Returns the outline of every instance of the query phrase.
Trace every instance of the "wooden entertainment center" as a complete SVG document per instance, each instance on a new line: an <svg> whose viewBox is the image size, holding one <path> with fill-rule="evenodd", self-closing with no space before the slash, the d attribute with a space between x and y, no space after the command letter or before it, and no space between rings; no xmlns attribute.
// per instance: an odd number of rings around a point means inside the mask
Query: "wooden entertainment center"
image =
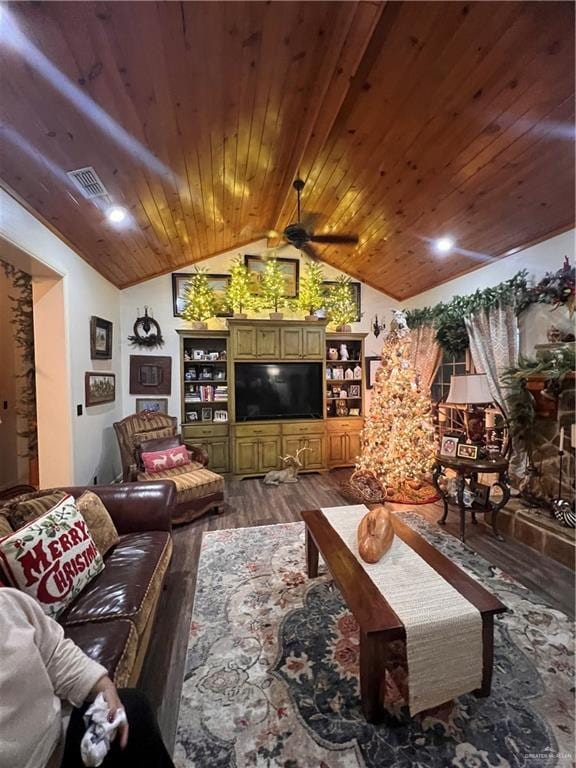
<svg viewBox="0 0 576 768"><path fill-rule="evenodd" d="M327 333L325 321L261 320L244 320L232 318L228 322L228 331L195 331L179 330L182 434L188 444L202 447L209 454L209 467L219 473L233 473L240 476L256 476L281 467L280 456L293 455L301 448L308 448L300 456L304 471L316 471L353 465L360 450L360 434L364 423L365 393L364 333ZM280 363L316 362L322 364L322 418L290 418L236 421L235 387L235 362ZM340 359L345 344L349 359Z"/></svg>

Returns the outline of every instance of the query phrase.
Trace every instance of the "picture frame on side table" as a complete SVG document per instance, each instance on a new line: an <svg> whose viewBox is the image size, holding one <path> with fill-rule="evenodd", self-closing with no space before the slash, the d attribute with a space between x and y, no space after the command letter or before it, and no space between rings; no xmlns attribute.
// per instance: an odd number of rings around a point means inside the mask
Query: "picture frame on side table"
<svg viewBox="0 0 576 768"><path fill-rule="evenodd" d="M136 413L139 413L143 411L155 412L157 413L168 414L168 398L136 398L135 405L136 403Z"/></svg>
<svg viewBox="0 0 576 768"><path fill-rule="evenodd" d="M96 316L92 316L90 320L90 356L92 360L97 360L112 359L113 322L112 322Z"/></svg>
<svg viewBox="0 0 576 768"><path fill-rule="evenodd" d="M281 258L275 258L284 277L285 285L285 294L286 298L297 298L299 291L299 275L300 263L299 259ZM259 256L253 255L245 255L244 260L249 273L250 281L250 290L255 295L260 295L261 291L260 288L262 277L266 264L266 260Z"/></svg>
<svg viewBox="0 0 576 768"><path fill-rule="evenodd" d="M459 440L458 436L454 435L444 435L441 440L440 455L449 458L455 458L457 455L458 444Z"/></svg>
<svg viewBox="0 0 576 768"><path fill-rule="evenodd" d="M225 307L225 295L230 279L230 274L208 274L207 278L210 286L214 289L217 303L217 308L216 317L230 317L234 314ZM181 317L185 305L186 285L193 276L193 273L172 273L173 317Z"/></svg>
<svg viewBox="0 0 576 768"><path fill-rule="evenodd" d="M85 372L85 406L88 407L114 402L116 386L114 373L100 372Z"/></svg>
<svg viewBox="0 0 576 768"><path fill-rule="evenodd" d="M376 374L378 370L381 366L381 356L366 356L365 359L366 383L366 389L372 389L376 381Z"/></svg>
<svg viewBox="0 0 576 768"><path fill-rule="evenodd" d="M478 446L476 445L462 442L457 445L457 457L460 458L472 460L476 460L478 457Z"/></svg>

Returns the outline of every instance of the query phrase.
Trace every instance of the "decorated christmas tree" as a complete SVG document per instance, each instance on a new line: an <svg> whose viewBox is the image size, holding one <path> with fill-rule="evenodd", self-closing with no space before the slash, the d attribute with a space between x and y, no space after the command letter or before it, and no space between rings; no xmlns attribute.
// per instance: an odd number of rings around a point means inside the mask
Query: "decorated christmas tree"
<svg viewBox="0 0 576 768"><path fill-rule="evenodd" d="M276 259L269 259L266 263L262 278L262 295L265 307L272 309L276 313L286 304L285 293L285 279L280 266Z"/></svg>
<svg viewBox="0 0 576 768"><path fill-rule="evenodd" d="M230 269L230 279L226 292L226 305L236 314L241 314L247 311L253 311L257 310L257 298L251 293L250 286L250 278L248 270L244 262L239 258L232 262Z"/></svg>
<svg viewBox="0 0 576 768"><path fill-rule="evenodd" d="M217 303L213 288L209 285L207 274L202 271L197 269L195 273L188 282L185 295L185 306L181 315L185 320L197 323L202 323L206 320L215 316Z"/></svg>
<svg viewBox="0 0 576 768"><path fill-rule="evenodd" d="M327 305L328 315L331 323L339 328L346 326L356 320L357 310L352 290L350 277L341 275L336 279L336 284L330 291L327 297Z"/></svg>
<svg viewBox="0 0 576 768"><path fill-rule="evenodd" d="M376 379L372 392L370 408L362 435L362 453L357 464L357 470L368 470L374 473L389 497L419 498L417 491L425 485L425 477L431 470L434 454L433 431L430 418L431 400L417 387L416 374L410 362L410 333L403 313L395 310L392 325L383 345L381 366L376 373Z"/></svg>
<svg viewBox="0 0 576 768"><path fill-rule="evenodd" d="M298 309L307 313L308 316L313 316L316 310L321 309L325 303L325 297L322 288L324 277L322 265L316 262L309 262L306 266L299 284L299 295L296 304Z"/></svg>

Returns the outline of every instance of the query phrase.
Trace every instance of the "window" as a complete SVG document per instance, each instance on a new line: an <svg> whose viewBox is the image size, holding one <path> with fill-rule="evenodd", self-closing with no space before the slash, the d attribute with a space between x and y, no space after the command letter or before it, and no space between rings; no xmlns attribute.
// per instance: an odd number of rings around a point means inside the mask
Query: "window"
<svg viewBox="0 0 576 768"><path fill-rule="evenodd" d="M457 356L444 352L431 389L431 398L433 403L437 404L445 401L449 393L451 377L453 375L463 375L474 372L474 367L468 350ZM437 437L441 438L446 433L450 434L462 432L463 427L463 413L459 407L446 407L441 409L433 407L433 421Z"/></svg>

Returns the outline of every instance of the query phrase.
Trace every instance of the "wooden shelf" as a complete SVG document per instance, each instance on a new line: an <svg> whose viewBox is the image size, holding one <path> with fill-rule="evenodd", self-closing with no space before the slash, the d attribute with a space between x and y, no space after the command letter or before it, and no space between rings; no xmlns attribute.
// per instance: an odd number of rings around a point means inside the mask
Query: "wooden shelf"
<svg viewBox="0 0 576 768"><path fill-rule="evenodd" d="M193 385L216 384L227 384L227 379L202 379L188 380L184 379L183 382L186 385Z"/></svg>
<svg viewBox="0 0 576 768"><path fill-rule="evenodd" d="M184 364L187 365L191 364L194 365L226 365L227 361L225 360L209 361L211 360L183 360Z"/></svg>
<svg viewBox="0 0 576 768"><path fill-rule="evenodd" d="M363 378L355 378L331 379L327 378L326 381L327 383L338 382L359 382L363 381Z"/></svg>
<svg viewBox="0 0 576 768"><path fill-rule="evenodd" d="M329 400L362 400L362 396L355 396L337 397L327 396L326 399Z"/></svg>

